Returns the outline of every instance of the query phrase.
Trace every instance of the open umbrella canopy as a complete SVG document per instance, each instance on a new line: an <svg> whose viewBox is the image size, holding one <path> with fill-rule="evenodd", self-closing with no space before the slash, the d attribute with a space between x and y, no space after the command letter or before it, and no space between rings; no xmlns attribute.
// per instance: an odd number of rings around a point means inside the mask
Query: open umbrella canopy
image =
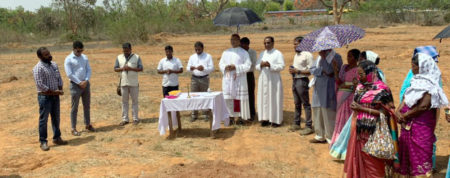
<svg viewBox="0 0 450 178"><path fill-rule="evenodd" d="M450 25L448 26L435 36L433 39L437 39L448 38L450 37Z"/></svg>
<svg viewBox="0 0 450 178"><path fill-rule="evenodd" d="M221 26L232 26L249 25L258 22L262 22L262 21L258 16L258 15L251 10L246 8L236 7L232 7L234 8L230 8L226 9L217 15L213 21L214 25Z"/></svg>
<svg viewBox="0 0 450 178"><path fill-rule="evenodd" d="M363 38L365 34L364 30L356 26L352 25L334 25L332 26L328 26L315 31L308 34L304 36L304 38L301 43L297 46L297 50L302 51L307 51L314 52L323 50L336 48L340 48L350 43L359 39Z"/></svg>

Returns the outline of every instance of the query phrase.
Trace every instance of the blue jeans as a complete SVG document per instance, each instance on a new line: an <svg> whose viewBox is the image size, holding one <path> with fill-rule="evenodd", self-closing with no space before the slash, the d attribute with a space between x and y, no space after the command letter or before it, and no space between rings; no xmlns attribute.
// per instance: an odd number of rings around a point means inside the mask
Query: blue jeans
<svg viewBox="0 0 450 178"><path fill-rule="evenodd" d="M38 95L39 111L39 140L42 144L47 142L47 127L48 117L50 113L51 118L51 122L54 135L53 140L57 139L61 136L60 125L60 101L59 96L54 96Z"/></svg>

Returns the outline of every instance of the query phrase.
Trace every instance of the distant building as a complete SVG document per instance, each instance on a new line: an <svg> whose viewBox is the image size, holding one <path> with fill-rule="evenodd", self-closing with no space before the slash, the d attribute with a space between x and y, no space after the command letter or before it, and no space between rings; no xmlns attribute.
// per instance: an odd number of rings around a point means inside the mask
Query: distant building
<svg viewBox="0 0 450 178"><path fill-rule="evenodd" d="M269 11L265 13L265 16L268 17L275 17L292 16L303 16L316 15L327 14L328 12L328 10L326 9L312 9L310 10L300 10L282 11Z"/></svg>

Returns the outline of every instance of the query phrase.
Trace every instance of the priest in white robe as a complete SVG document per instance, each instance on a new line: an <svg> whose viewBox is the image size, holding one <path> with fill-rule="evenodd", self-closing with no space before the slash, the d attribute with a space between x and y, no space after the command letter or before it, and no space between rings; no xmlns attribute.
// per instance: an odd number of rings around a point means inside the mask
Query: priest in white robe
<svg viewBox="0 0 450 178"><path fill-rule="evenodd" d="M227 105L227 108L230 114L230 120L232 123L235 119L239 118L246 120L250 119L249 97L248 93L247 78L247 73L250 69L252 64L249 55L247 51L240 47L240 36L237 34L233 34L231 37L231 43L232 47L224 51L221 57L219 64L220 69L223 75L222 86L224 98Z"/></svg>
<svg viewBox="0 0 450 178"><path fill-rule="evenodd" d="M273 127L277 127L281 125L283 120L283 91L282 82L281 78L280 73L284 68L285 66L283 54L278 50L274 48L274 38L270 36L265 38L264 42L265 50L261 52L256 67L260 72L258 83L257 104L258 118L262 126L268 126L270 123Z"/></svg>

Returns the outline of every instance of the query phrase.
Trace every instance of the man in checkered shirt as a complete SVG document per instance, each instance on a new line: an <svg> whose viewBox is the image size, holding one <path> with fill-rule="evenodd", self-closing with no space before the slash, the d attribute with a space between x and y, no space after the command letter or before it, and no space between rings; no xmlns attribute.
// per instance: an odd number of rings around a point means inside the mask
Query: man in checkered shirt
<svg viewBox="0 0 450 178"><path fill-rule="evenodd" d="M33 74L37 88L39 109L39 135L40 147L44 152L49 150L47 143L47 124L49 113L51 116L51 122L54 134L53 139L53 143L57 145L66 145L67 141L62 140L61 136L60 125L60 102L59 95L64 95L63 88L63 84L59 70L57 64L54 62L52 62L52 57L49 50L44 47L42 47L37 50L37 55L40 60L33 69Z"/></svg>

